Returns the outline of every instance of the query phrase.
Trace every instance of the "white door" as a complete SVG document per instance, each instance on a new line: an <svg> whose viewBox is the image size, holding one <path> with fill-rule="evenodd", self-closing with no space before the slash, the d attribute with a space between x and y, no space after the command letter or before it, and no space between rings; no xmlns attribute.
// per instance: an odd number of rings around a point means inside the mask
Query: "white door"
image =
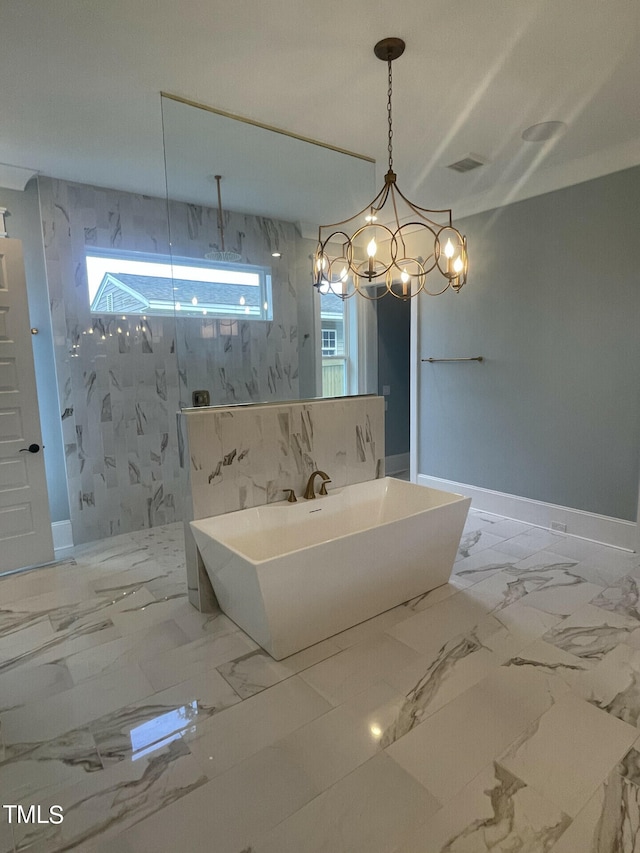
<svg viewBox="0 0 640 853"><path fill-rule="evenodd" d="M0 572L51 561L54 556L35 377L21 241L2 237L0 241Z"/></svg>

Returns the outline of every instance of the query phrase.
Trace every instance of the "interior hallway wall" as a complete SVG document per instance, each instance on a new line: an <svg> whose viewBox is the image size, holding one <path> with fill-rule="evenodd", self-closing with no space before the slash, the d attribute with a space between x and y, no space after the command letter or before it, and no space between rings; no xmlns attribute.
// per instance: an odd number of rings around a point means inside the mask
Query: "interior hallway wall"
<svg viewBox="0 0 640 853"><path fill-rule="evenodd" d="M484 356L484 364L419 364L419 407L418 471L427 475L631 521L636 521L640 459L640 284L636 246L640 229L640 166L461 220L459 227L468 236L471 267L467 286L458 295L449 292L435 299L422 298L419 308L420 358Z"/></svg>
<svg viewBox="0 0 640 853"><path fill-rule="evenodd" d="M378 394L383 395L386 386L390 391L385 397L387 407L385 415L385 457L401 456L410 452L410 313L411 303L387 295L377 302L378 354Z"/></svg>

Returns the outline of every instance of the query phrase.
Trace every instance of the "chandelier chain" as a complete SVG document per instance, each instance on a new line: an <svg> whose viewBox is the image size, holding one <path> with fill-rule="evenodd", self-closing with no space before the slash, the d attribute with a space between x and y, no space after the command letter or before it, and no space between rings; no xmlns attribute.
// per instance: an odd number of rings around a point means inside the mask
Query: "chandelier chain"
<svg viewBox="0 0 640 853"><path fill-rule="evenodd" d="M392 120L392 62L390 58L388 61L388 101L387 105L388 119L388 143L389 165L389 170L392 171L393 163L392 138L393 137Z"/></svg>

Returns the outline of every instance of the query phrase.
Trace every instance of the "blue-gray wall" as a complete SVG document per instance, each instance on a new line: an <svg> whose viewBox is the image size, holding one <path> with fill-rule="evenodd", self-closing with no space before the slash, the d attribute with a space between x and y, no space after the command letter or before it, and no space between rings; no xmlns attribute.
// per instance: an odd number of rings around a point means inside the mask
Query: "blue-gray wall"
<svg viewBox="0 0 640 853"><path fill-rule="evenodd" d="M640 227L640 167L635 168L461 220L461 229L468 234L471 265L468 285L460 293L422 300L419 314L421 356L485 356L485 363L420 365L419 472L437 477L628 520L636 520L640 458L640 285L638 254Z"/></svg>
<svg viewBox="0 0 640 853"><path fill-rule="evenodd" d="M44 451L45 464L52 522L68 520L70 516L66 483L66 473L57 390L52 337L52 327L43 249L37 182L33 179L23 192L0 188L0 207L7 207L6 228L9 237L18 239L22 242L31 326L38 328L40 334L32 337Z"/></svg>

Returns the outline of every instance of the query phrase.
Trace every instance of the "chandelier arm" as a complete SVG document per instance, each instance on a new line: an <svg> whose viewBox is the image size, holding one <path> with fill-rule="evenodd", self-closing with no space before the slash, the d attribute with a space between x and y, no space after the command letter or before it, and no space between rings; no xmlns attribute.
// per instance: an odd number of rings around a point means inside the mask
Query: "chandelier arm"
<svg viewBox="0 0 640 853"><path fill-rule="evenodd" d="M386 204L391 186L389 183L385 182L385 184L380 192L376 197L369 207L370 209L375 211L375 213L379 213ZM376 207L376 201L381 201Z"/></svg>
<svg viewBox="0 0 640 853"><path fill-rule="evenodd" d="M395 192L393 188L391 193L394 212L397 227L396 234L398 234L401 230L397 207ZM404 238L400 232L400 238L402 245L403 255L406 256L406 246Z"/></svg>
<svg viewBox="0 0 640 853"><path fill-rule="evenodd" d="M408 301L416 296L422 291L422 287L414 292L405 294L396 293L393 289L389 289L388 293L395 298L402 301Z"/></svg>
<svg viewBox="0 0 640 853"><path fill-rule="evenodd" d="M369 204L366 205L362 210L346 219L338 222L319 225L319 242L321 242L320 233L323 229L335 228L339 226L344 225L360 217L368 211L372 209L378 211L383 207L386 202L386 197L388 194L388 187L385 183L385 185ZM381 200L384 197L380 206L376 207L377 202Z"/></svg>
<svg viewBox="0 0 640 853"><path fill-rule="evenodd" d="M448 279L454 290L459 290L466 282L467 260L467 245L466 238L454 226L442 225L436 235L436 241L437 249L435 265L441 274ZM440 251L441 245L441 239L442 232L456 232L461 241L461 253L460 257L464 259L463 264L463 268L456 273L449 265L446 270L439 264L442 256ZM449 258L449 264L451 259Z"/></svg>
<svg viewBox="0 0 640 853"><path fill-rule="evenodd" d="M434 242L433 251L427 257L420 260L414 257L394 259L394 263L397 269L399 269L403 261L410 260L418 262L421 268L420 275L425 277L437 268L442 272L438 266L437 262L439 255L439 244L438 237L432 226L419 221L410 220L404 223L397 230L394 235L396 242L402 238L402 233L407 230L411 233L413 226L422 229L427 229L433 237ZM426 267L430 259L434 259L429 267Z"/></svg>
<svg viewBox="0 0 640 853"><path fill-rule="evenodd" d="M441 289L443 290L433 292L429 290L425 285L423 288L423 292L430 296L437 296L442 295L445 291L451 287L451 281L447 280L446 285Z"/></svg>
<svg viewBox="0 0 640 853"><path fill-rule="evenodd" d="M368 295L365 290L361 285L359 280L356 280L354 284L354 293L358 293L359 296L369 301L377 301L385 297L389 293L391 292L389 285L387 281L381 281L376 283L375 286L377 290L382 289L384 291L375 295ZM359 275L357 279L360 279Z"/></svg>
<svg viewBox="0 0 640 853"><path fill-rule="evenodd" d="M334 290L332 285L329 285L329 291L334 295L340 298L343 302L353 297L358 291L354 285L354 289L349 292L338 291Z"/></svg>
<svg viewBox="0 0 640 853"><path fill-rule="evenodd" d="M430 209L422 207L410 201L402 192L396 183L395 188L400 196L409 207L417 214L421 216L423 213L444 214L448 214L448 223L449 227L453 227L452 214L452 209ZM427 220L432 224L439 228L442 227L441 223L438 223L423 216L423 218Z"/></svg>

